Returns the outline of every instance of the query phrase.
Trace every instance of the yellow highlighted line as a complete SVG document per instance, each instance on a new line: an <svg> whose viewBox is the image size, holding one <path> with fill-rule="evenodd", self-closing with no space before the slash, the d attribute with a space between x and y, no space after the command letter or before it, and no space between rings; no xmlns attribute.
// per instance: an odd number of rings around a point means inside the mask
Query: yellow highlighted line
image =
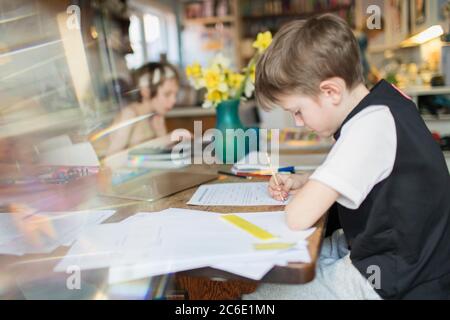
<svg viewBox="0 0 450 320"><path fill-rule="evenodd" d="M225 215L221 217L226 221L243 230L257 238L261 240L273 240L278 238L267 231L252 223L238 216L234 215Z"/></svg>

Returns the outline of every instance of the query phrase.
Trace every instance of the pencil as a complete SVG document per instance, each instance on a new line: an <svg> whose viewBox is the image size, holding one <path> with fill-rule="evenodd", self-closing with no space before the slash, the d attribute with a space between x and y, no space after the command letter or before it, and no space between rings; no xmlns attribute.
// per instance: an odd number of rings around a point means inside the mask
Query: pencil
<svg viewBox="0 0 450 320"><path fill-rule="evenodd" d="M247 179L247 176L240 175L225 171L223 171L219 170L218 173L219 174L231 176L244 179Z"/></svg>
<svg viewBox="0 0 450 320"><path fill-rule="evenodd" d="M266 155L270 170L277 186L280 187L280 184L278 180L277 176L273 167L272 167L270 158L268 152L266 152ZM281 198L284 203L285 199L282 195L281 197Z"/></svg>

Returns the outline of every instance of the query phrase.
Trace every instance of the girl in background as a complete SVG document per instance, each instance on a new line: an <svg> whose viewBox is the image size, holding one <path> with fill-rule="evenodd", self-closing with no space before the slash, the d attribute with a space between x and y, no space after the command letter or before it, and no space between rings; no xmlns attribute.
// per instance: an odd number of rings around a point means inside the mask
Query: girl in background
<svg viewBox="0 0 450 320"><path fill-rule="evenodd" d="M115 119L113 125L125 122L137 117L152 113L156 113L153 116L120 129L110 135L110 144L107 154L109 155L130 147L155 138L167 136L169 144L170 139L165 122L165 115L175 106L180 81L178 73L174 66L167 63L149 63L140 68L138 72L138 82L140 97L139 102L135 102L128 105L122 109Z"/></svg>

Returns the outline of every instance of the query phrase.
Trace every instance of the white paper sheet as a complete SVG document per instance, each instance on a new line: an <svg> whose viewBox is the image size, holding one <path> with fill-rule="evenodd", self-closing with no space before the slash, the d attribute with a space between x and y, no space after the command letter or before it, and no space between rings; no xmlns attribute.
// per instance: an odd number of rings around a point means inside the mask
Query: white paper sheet
<svg viewBox="0 0 450 320"><path fill-rule="evenodd" d="M310 257L306 246L299 246L298 248L281 253L277 253L276 255L272 256L270 260L266 261L253 261L249 260L245 261L233 261L229 262L225 261L218 264L211 265L211 267L235 274L253 280L261 280L274 266L286 266L290 262L300 261L306 263L310 261Z"/></svg>
<svg viewBox="0 0 450 320"><path fill-rule="evenodd" d="M46 140L38 144L36 147L38 149L39 153L48 152L59 148L71 146L72 142L69 136L67 135L59 135L61 136L54 137Z"/></svg>
<svg viewBox="0 0 450 320"><path fill-rule="evenodd" d="M286 216L285 212L272 212L250 213L239 213L235 215L242 217L250 222L255 224L264 229L270 231L270 233L282 239L286 242L297 242L306 239L313 234L316 228L311 228L306 230L300 231L293 231L288 228L286 221Z"/></svg>
<svg viewBox="0 0 450 320"><path fill-rule="evenodd" d="M286 205L289 200L282 202L276 200L270 197L268 193L268 183L263 182L259 183L236 183L214 184L203 185L199 187L187 204L193 205L210 206L251 206Z"/></svg>
<svg viewBox="0 0 450 320"><path fill-rule="evenodd" d="M35 253L48 253L54 250L61 245L67 246L71 245L76 238L85 228L99 224L114 214L115 211L107 210L102 211L87 211L65 212L38 213L39 215L46 218L42 220L42 223L51 223L55 234L54 238L50 238L44 235L40 236L40 243L34 244L29 243L25 237L15 226L13 221L8 213L0 213L0 254L4 254L19 255ZM35 227L40 228L37 224Z"/></svg>
<svg viewBox="0 0 450 320"><path fill-rule="evenodd" d="M277 235L280 241L295 241L297 247L287 250L255 250L254 244L261 241L220 218L220 214L208 212L182 209L169 209L162 212L137 214L119 223L96 226L85 230L63 260L56 266L55 271L64 272L70 265L76 265L83 269L110 268L109 278L110 284L163 274L211 266L241 275L251 279L259 279L275 265L286 265L289 261L310 262L306 239L315 229L299 232L292 232L285 225L283 212L248 214L237 214Z"/></svg>
<svg viewBox="0 0 450 320"><path fill-rule="evenodd" d="M93 147L90 142L85 142L62 147L48 151L39 155L41 165L73 166L99 166L100 164L99 160Z"/></svg>
<svg viewBox="0 0 450 320"><path fill-rule="evenodd" d="M11 214L4 213L0 213L0 244L4 243L5 242L10 241L20 236L17 229L14 226L14 222L11 216Z"/></svg>
<svg viewBox="0 0 450 320"><path fill-rule="evenodd" d="M75 244L71 248L64 259L56 266L55 271L65 271L69 266L76 265L84 270L108 267L114 265L118 265L132 261L139 261L148 250L151 250L152 246L157 247L160 241L159 233L160 231L158 227L153 227L152 225L139 222L135 224L134 223L122 224L117 223L111 224L105 224L86 229Z"/></svg>

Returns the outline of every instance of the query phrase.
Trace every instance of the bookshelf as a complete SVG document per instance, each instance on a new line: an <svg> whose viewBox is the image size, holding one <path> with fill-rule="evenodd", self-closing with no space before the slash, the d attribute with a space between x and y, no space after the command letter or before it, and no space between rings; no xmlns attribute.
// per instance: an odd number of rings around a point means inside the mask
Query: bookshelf
<svg viewBox="0 0 450 320"><path fill-rule="evenodd" d="M241 59L244 63L248 62L251 57L254 53L252 46L253 40L259 32L270 31L274 34L285 24L290 21L297 19L306 19L313 16L326 13L333 13L338 15L348 21L350 25L355 26L355 0L262 0L260 1L240 0L240 7L241 19L242 23L241 28L242 31L240 40L241 44Z"/></svg>
<svg viewBox="0 0 450 320"><path fill-rule="evenodd" d="M240 51L240 25L241 25L238 0L189 0L182 2L181 9L183 36L184 40L183 49L184 54L188 56L192 56L189 50L189 44L194 32L201 33L201 51L196 58L201 64L206 64L210 58L219 52L224 52L224 56L229 56L237 69L242 67ZM194 61L186 61L186 64L192 63Z"/></svg>
<svg viewBox="0 0 450 320"><path fill-rule="evenodd" d="M189 19L185 19L184 22L185 25L192 24L210 25L214 25L220 23L234 23L236 18L233 16L224 16L222 17L204 17Z"/></svg>
<svg viewBox="0 0 450 320"><path fill-rule="evenodd" d="M345 18L353 27L355 23L355 0L260 0L256 1L248 0L187 0L182 2L181 11L183 30L196 27L199 32L205 32L200 27L212 29L224 27L231 30L234 46L236 66L241 67L246 65L254 52L252 44L257 34L268 30L274 34L286 23L294 19L305 19L315 15L326 13L333 13ZM183 44L188 47L189 39ZM222 9L217 8L222 5Z"/></svg>
<svg viewBox="0 0 450 320"><path fill-rule="evenodd" d="M277 13L263 13L249 14L242 16L243 20L251 20L266 19L289 18L306 18L314 15L326 13L330 13L348 10L352 9L352 3L346 4L341 4L329 7L321 7L317 9L313 10L297 11L284 11Z"/></svg>

